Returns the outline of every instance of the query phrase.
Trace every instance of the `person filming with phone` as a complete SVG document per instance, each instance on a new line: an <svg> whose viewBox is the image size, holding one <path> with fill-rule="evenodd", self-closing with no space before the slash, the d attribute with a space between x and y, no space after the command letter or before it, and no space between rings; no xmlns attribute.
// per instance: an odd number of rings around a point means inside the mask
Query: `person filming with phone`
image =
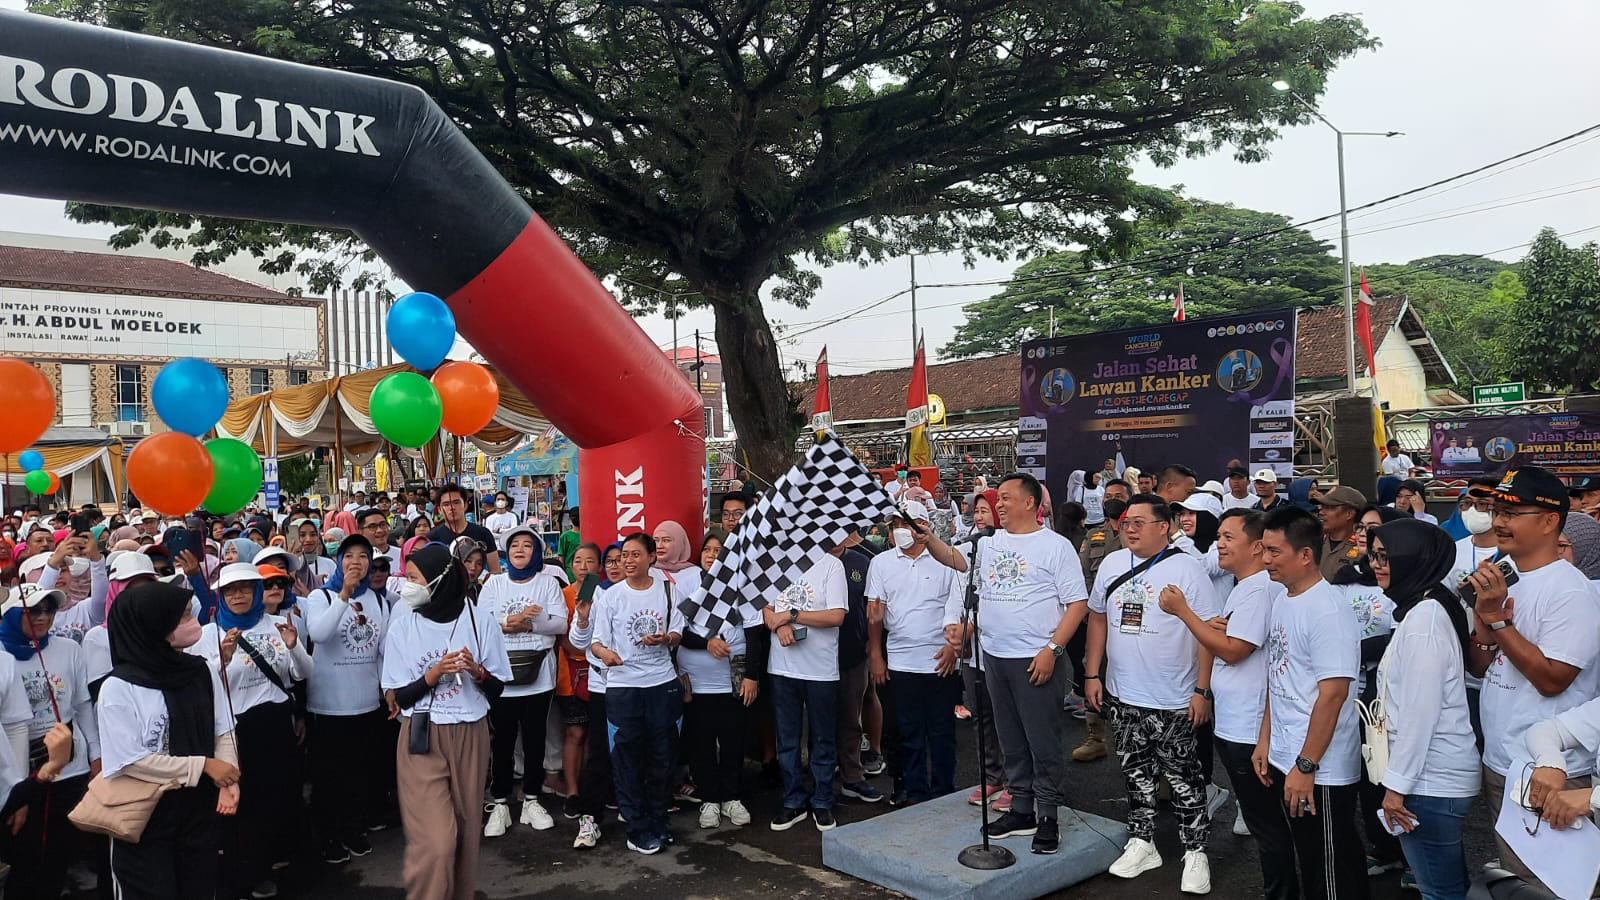
<svg viewBox="0 0 1600 900"><path fill-rule="evenodd" d="M1593 678L1580 676L1593 667L1600 652L1600 629L1594 628L1600 609L1587 578L1573 565L1560 558L1559 542L1569 503L1567 489L1553 473L1536 466L1510 470L1494 490L1493 529L1502 555L1498 564L1484 559L1461 586L1462 599L1472 603L1474 626L1467 668L1482 677L1481 714L1484 734L1483 779L1491 810L1500 809L1508 779L1515 785L1524 773L1512 770L1513 761L1526 756L1521 747L1529 727L1578 706L1595 696ZM1564 790L1589 787L1594 769L1594 755L1567 751ZM1496 841L1503 867L1534 884L1538 880L1497 833Z"/></svg>

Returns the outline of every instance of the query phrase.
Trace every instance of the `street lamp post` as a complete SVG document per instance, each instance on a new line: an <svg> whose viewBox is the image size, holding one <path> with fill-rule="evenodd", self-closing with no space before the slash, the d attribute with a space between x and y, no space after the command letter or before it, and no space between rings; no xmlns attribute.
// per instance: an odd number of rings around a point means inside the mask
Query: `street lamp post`
<svg viewBox="0 0 1600 900"><path fill-rule="evenodd" d="M1347 390L1352 396L1356 394L1356 362L1352 270L1349 247L1348 211L1345 167L1344 138L1348 135L1390 137L1400 136L1402 132L1347 132L1333 125L1316 106L1295 91L1287 81L1279 80L1272 83L1274 90L1287 93L1336 134L1340 218L1340 235L1346 334L1345 349L1347 360Z"/></svg>

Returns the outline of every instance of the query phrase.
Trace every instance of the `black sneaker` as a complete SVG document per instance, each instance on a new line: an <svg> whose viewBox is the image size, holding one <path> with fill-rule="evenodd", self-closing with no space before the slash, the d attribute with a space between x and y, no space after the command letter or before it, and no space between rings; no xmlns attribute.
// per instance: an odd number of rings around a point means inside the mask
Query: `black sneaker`
<svg viewBox="0 0 1600 900"><path fill-rule="evenodd" d="M342 843L335 841L329 841L324 844L321 855L322 861L328 864L340 864L348 862L351 855Z"/></svg>
<svg viewBox="0 0 1600 900"><path fill-rule="evenodd" d="M1025 815L1014 812L1008 812L988 824L986 832L990 838L1003 838L1013 836L1025 836L1034 835L1038 830L1038 823L1033 815Z"/></svg>
<svg viewBox="0 0 1600 900"><path fill-rule="evenodd" d="M861 760L865 774L869 776L881 775L886 769L886 763L881 754L868 750L861 753Z"/></svg>
<svg viewBox="0 0 1600 900"><path fill-rule="evenodd" d="M1053 818L1039 817L1037 824L1037 828L1032 841L1031 851L1036 854L1055 854L1059 848L1058 822Z"/></svg>
<svg viewBox="0 0 1600 900"><path fill-rule="evenodd" d="M344 846L353 857L363 857L369 855L373 849L370 843L364 835L357 835L343 840Z"/></svg>
<svg viewBox="0 0 1600 900"><path fill-rule="evenodd" d="M801 808L785 807L774 817L770 824L771 830L776 831L786 831L808 816L808 811Z"/></svg>
<svg viewBox="0 0 1600 900"><path fill-rule="evenodd" d="M815 824L816 829L820 832L830 830L836 827L837 823L831 809L818 808L811 811Z"/></svg>
<svg viewBox="0 0 1600 900"><path fill-rule="evenodd" d="M577 819L581 813L579 798L574 794L564 798L562 810L564 818L569 819Z"/></svg>
<svg viewBox="0 0 1600 900"><path fill-rule="evenodd" d="M890 806L897 807L903 806L907 803L908 792L903 778L895 778L888 801Z"/></svg>

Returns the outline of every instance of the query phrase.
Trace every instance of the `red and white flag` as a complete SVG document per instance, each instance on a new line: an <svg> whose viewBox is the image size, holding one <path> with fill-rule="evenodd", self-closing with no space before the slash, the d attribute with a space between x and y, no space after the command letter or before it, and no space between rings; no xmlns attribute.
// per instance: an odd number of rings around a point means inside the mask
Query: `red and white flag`
<svg viewBox="0 0 1600 900"><path fill-rule="evenodd" d="M1376 380L1374 336L1372 332L1371 311L1375 304L1362 269L1360 280L1359 302L1356 306L1356 315L1355 328L1364 350L1369 376Z"/></svg>
<svg viewBox="0 0 1600 900"><path fill-rule="evenodd" d="M811 425L814 432L819 435L832 429L831 399L829 394L827 353L825 345L819 355L815 367L818 383L814 399Z"/></svg>
<svg viewBox="0 0 1600 900"><path fill-rule="evenodd" d="M1182 283L1180 282L1175 300L1174 301L1173 321L1182 322L1186 320L1185 302Z"/></svg>

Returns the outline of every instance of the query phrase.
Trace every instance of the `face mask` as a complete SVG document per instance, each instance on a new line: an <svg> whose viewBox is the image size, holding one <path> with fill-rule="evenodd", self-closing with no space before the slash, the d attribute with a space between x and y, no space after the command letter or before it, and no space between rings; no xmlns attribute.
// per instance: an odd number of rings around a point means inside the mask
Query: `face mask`
<svg viewBox="0 0 1600 900"><path fill-rule="evenodd" d="M914 534L910 529L902 528L895 528L892 532L893 539L896 547L902 551L910 548L914 543Z"/></svg>
<svg viewBox="0 0 1600 900"><path fill-rule="evenodd" d="M399 585L398 593L402 601L412 610L416 610L429 602L431 595L427 587L410 581L406 581Z"/></svg>
<svg viewBox="0 0 1600 900"><path fill-rule="evenodd" d="M902 472L897 474L897 479L902 482L905 482L908 478L908 473Z"/></svg>
<svg viewBox="0 0 1600 900"><path fill-rule="evenodd" d="M169 640L173 647L181 650L193 646L200 640L202 633L202 627L197 618L189 617L177 626Z"/></svg>
<svg viewBox="0 0 1600 900"><path fill-rule="evenodd" d="M1475 508L1468 508L1461 513L1461 519L1470 534L1477 535L1485 533L1492 528L1493 520L1493 513L1482 511Z"/></svg>
<svg viewBox="0 0 1600 900"><path fill-rule="evenodd" d="M15 532L9 530L2 533L4 537L9 540L14 540L16 536Z"/></svg>
<svg viewBox="0 0 1600 900"><path fill-rule="evenodd" d="M881 548L885 545L886 541L882 535L874 534L866 537L866 541L876 547Z"/></svg>
<svg viewBox="0 0 1600 900"><path fill-rule="evenodd" d="M505 500L496 500L494 504L495 508L500 509L505 509L508 505Z"/></svg>
<svg viewBox="0 0 1600 900"><path fill-rule="evenodd" d="M71 577L81 577L89 571L90 563L87 558L77 557L71 557L69 560L69 572Z"/></svg>
<svg viewBox="0 0 1600 900"><path fill-rule="evenodd" d="M324 543L324 546L327 552L330 556L337 555L339 544L339 542L329 541Z"/></svg>

